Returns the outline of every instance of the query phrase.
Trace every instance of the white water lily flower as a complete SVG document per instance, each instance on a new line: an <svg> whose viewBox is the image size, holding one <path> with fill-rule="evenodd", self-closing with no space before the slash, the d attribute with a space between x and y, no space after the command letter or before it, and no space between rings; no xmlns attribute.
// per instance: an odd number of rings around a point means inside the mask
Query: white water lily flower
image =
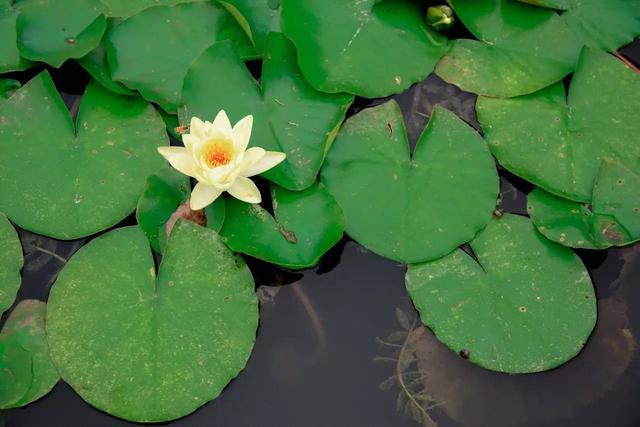
<svg viewBox="0 0 640 427"><path fill-rule="evenodd" d="M247 148L251 134L253 119L251 115L245 117L232 126L224 110L220 110L212 123L195 117L191 119L189 133L182 135L184 147L159 147L157 151L176 169L182 173L194 178L198 181L191 194L190 204L191 210L199 210L212 203L225 191L234 197L248 203L261 203L260 191L249 177L265 172L282 162L286 157L285 153L268 151L258 147Z"/></svg>

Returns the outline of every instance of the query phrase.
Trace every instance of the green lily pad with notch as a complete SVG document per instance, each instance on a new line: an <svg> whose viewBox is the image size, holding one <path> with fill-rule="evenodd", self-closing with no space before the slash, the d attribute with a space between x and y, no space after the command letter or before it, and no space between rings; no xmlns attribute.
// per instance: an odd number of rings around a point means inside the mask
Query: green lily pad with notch
<svg viewBox="0 0 640 427"><path fill-rule="evenodd" d="M217 41L226 40L232 41L244 59L253 56L253 47L246 35L234 19L223 7L211 2L193 2L169 6L160 6L147 9L121 22L110 31L106 38L107 57L112 78L131 89L139 91L145 99L157 103L169 113L175 113L180 100L183 81L189 66L205 49Z"/></svg>
<svg viewBox="0 0 640 427"><path fill-rule="evenodd" d="M640 122L636 116L640 106L640 75L616 58L601 51L584 48L578 68L573 76L567 98L562 82L530 95L511 99L478 98L476 109L486 140L499 163L511 172L554 194L579 202L590 203L592 196L593 188L602 160L618 162L636 175L640 174L640 144L636 143L640 130Z"/></svg>
<svg viewBox="0 0 640 427"><path fill-rule="evenodd" d="M297 67L295 48L281 33L272 33L267 37L265 58L262 69L261 86L257 83L228 42L215 44L206 51L193 63L184 81L183 104L179 112L181 123L188 124L193 115L211 121L223 108L233 123L248 115L253 115L253 125L250 143L268 150L286 152L287 159L276 167L262 174L266 178L290 190L302 190L312 185L321 166L326 151L332 142L349 106L353 100L352 96L345 94L326 94L315 90L306 81Z"/></svg>
<svg viewBox="0 0 640 427"><path fill-rule="evenodd" d="M62 377L88 403L114 416L137 422L163 422L185 416L219 395L225 386L244 368L254 344L258 322L258 303L251 274L243 260L229 252L216 232L179 219L170 235L157 277L147 239L138 227L125 227L111 231L95 239L78 251L64 267L51 291L47 312L47 334L52 358Z"/></svg>
<svg viewBox="0 0 640 427"><path fill-rule="evenodd" d="M378 98L401 92L413 84L424 79L433 69L448 47L448 40L427 26L420 6L405 0L389 0L382 2L374 0L281 0L281 23L283 31L296 47L300 69L311 85L320 91L332 93L345 92L369 98Z"/></svg>
<svg viewBox="0 0 640 427"><path fill-rule="evenodd" d="M588 46L605 50L612 51L631 42L640 35L640 0L518 0L524 3L565 11L561 16L563 20L571 30L575 34Z"/></svg>
<svg viewBox="0 0 640 427"><path fill-rule="evenodd" d="M190 181L188 177L171 168L166 168L148 178L145 189L138 202L136 213L136 218L140 227L148 238L154 251L161 253L164 249L167 237L166 230L166 224L178 207L190 198ZM207 206L204 210L207 222L206 227L219 232L225 217L225 203L223 197L219 197L215 202Z"/></svg>
<svg viewBox="0 0 640 427"><path fill-rule="evenodd" d="M28 392L31 385L32 378L30 353L14 342L8 342L0 341L0 408L5 408L9 407L17 402Z"/></svg>
<svg viewBox="0 0 640 427"><path fill-rule="evenodd" d="M356 241L377 254L403 263L415 263L442 257L474 237L489 221L495 208L499 189L496 167L488 148L478 133L452 113L437 105L412 155L400 109L394 100L378 106L364 110L346 120L329 152L321 173L322 181L341 206L347 219L346 232Z"/></svg>
<svg viewBox="0 0 640 427"><path fill-rule="evenodd" d="M3 41L0 44L0 73L23 70L30 67L33 63L21 57L18 47L17 32L17 19L20 12L12 6L12 0L0 0L0 37Z"/></svg>
<svg viewBox="0 0 640 427"><path fill-rule="evenodd" d="M0 333L0 342L11 342L29 353L27 359L30 360L30 386L20 399L2 408L24 406L46 395L54 386L60 378L51 360L45 334L46 303L35 300L22 300L11 312Z"/></svg>
<svg viewBox="0 0 640 427"><path fill-rule="evenodd" d="M559 81L574 70L582 44L562 19L554 11L523 4L512 0L449 0L458 17L478 40L457 39L438 64L435 71L438 76L466 91L488 96L501 98L518 96L534 92Z"/></svg>
<svg viewBox="0 0 640 427"><path fill-rule="evenodd" d="M33 232L60 239L73 239L89 235L113 226L133 212L147 177L161 168L165 164L156 147L167 144L167 137L162 119L152 106L140 99L113 94L94 82L90 83L82 99L75 125L48 73L44 71L0 104L0 116L4 118L0 123L0 209L17 225Z"/></svg>
<svg viewBox="0 0 640 427"><path fill-rule="evenodd" d="M12 305L15 299L16 295L21 283L21 278L20 271L23 266L23 256L22 247L18 235L4 213L0 212L0 316Z"/></svg>
<svg viewBox="0 0 640 427"><path fill-rule="evenodd" d="M538 372L554 368L568 361L580 352L595 326L597 315L595 293L588 273L578 256L571 250L550 241L538 233L529 219L517 215L505 214L491 222L470 244L477 260L460 249L438 260L409 267L406 277L406 287L425 325L432 329L439 340L455 352L466 353L470 361L487 369L514 374Z"/></svg>
<svg viewBox="0 0 640 427"><path fill-rule="evenodd" d="M624 246L640 239L640 176L616 162L604 162L601 166L594 185L591 205L576 202L556 196L536 187L528 196L528 213L540 232L551 240L570 247L594 249L603 249L613 246Z"/></svg>
<svg viewBox="0 0 640 427"><path fill-rule="evenodd" d="M265 49L266 39L269 32L280 32L280 0L217 0L230 13L234 16L238 23L243 29L255 47L258 54L262 55Z"/></svg>
<svg viewBox="0 0 640 427"><path fill-rule="evenodd" d="M314 266L322 256L341 239L345 226L345 220L341 209L333 197L321 185L316 184L300 192L290 191L274 185L271 188L274 216L259 205L245 203L232 198L227 201L226 219L220 234L229 248L236 252L243 253L286 268L299 269Z"/></svg>
<svg viewBox="0 0 640 427"><path fill-rule="evenodd" d="M60 67L68 58L80 58L94 49L98 46L107 27L106 19L104 15L104 7L99 0L17 0L14 7L20 12L17 21L18 45L21 56L30 60L44 62L56 68Z"/></svg>

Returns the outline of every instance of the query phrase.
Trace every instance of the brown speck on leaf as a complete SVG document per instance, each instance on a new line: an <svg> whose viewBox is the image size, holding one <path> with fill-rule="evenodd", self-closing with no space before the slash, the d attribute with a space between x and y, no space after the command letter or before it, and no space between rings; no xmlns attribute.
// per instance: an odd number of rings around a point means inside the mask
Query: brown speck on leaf
<svg viewBox="0 0 640 427"><path fill-rule="evenodd" d="M503 216L503 211L501 209L497 208L496 208L493 213L494 216L499 218Z"/></svg>
<svg viewBox="0 0 640 427"><path fill-rule="evenodd" d="M76 39L70 37L70 38L65 39L65 42L71 45L75 45L76 43Z"/></svg>
<svg viewBox="0 0 640 427"><path fill-rule="evenodd" d="M166 231L167 237L170 235L171 231L177 220L181 218L186 220L197 224L201 226L206 226L206 218L204 210L198 210L194 211L190 209L189 203L189 199L186 202L178 206L176 210L169 219L166 224Z"/></svg>
<svg viewBox="0 0 640 427"><path fill-rule="evenodd" d="M461 349L459 352L460 357L462 357L464 359L469 359L470 355L470 351L466 349Z"/></svg>
<svg viewBox="0 0 640 427"><path fill-rule="evenodd" d="M286 229L283 224L279 224L279 231L289 243L297 243L297 238L294 232Z"/></svg>
<svg viewBox="0 0 640 427"><path fill-rule="evenodd" d="M389 122L388 121L386 125L388 130L389 136L390 137L394 136L393 135L393 127L391 123Z"/></svg>

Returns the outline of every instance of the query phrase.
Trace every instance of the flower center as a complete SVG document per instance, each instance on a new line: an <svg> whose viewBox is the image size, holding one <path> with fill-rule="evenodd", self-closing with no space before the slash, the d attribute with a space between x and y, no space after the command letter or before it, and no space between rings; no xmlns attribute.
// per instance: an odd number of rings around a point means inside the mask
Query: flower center
<svg viewBox="0 0 640 427"><path fill-rule="evenodd" d="M226 165L233 160L233 146L229 142L222 140L216 140L207 144L203 151L203 157L205 162L209 168L213 168Z"/></svg>

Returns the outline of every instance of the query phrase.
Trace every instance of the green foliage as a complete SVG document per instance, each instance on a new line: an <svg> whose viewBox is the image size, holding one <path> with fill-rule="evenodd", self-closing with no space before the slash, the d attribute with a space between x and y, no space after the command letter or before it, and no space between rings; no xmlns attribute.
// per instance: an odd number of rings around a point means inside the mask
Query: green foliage
<svg viewBox="0 0 640 427"><path fill-rule="evenodd" d="M23 268L23 257L21 244L17 234L13 227L4 214L0 211L0 316L12 305L21 282L20 270Z"/></svg>

